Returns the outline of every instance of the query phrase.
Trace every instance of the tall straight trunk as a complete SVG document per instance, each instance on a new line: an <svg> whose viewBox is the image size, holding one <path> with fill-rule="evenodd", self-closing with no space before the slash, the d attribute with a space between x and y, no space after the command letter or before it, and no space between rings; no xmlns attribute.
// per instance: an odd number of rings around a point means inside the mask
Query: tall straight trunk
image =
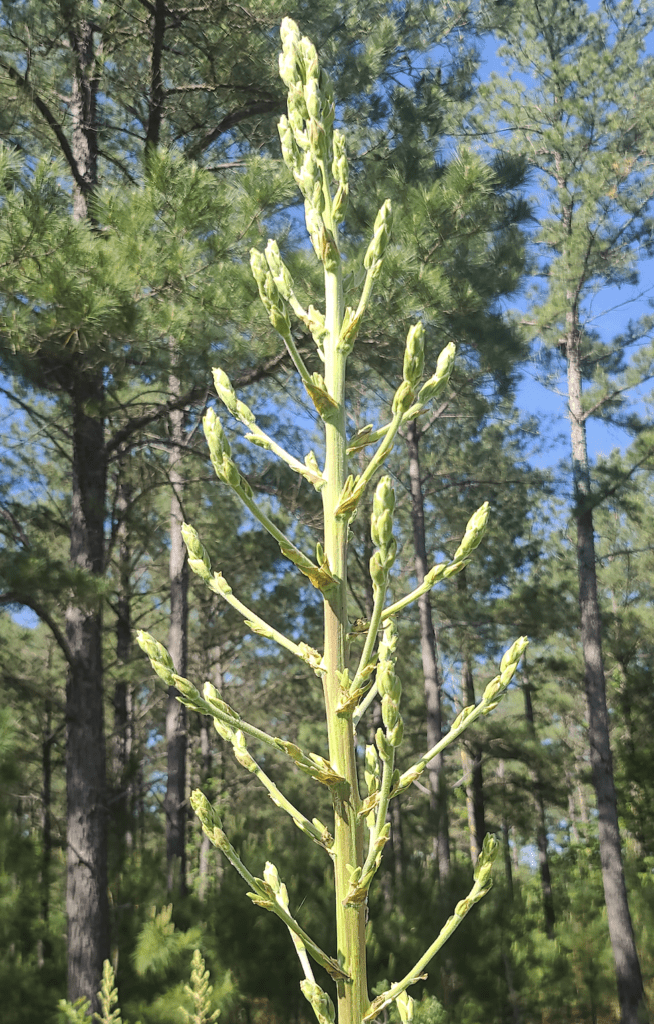
<svg viewBox="0 0 654 1024"><path fill-rule="evenodd" d="M184 439L184 410L173 410L170 414L170 437L169 478L171 486L169 577L170 587L170 621L168 647L177 673L185 677L187 668L188 593L188 568L186 550L182 537L184 479L180 468ZM176 698L178 691L173 687L169 687L166 720L167 770L167 784L164 805L166 822L167 889L170 894L175 890L183 897L186 893L186 824L188 812L186 794L187 723L186 709ZM171 395L180 395L180 383L174 372L170 373L169 386ZM174 360L173 342L171 352Z"/></svg>
<svg viewBox="0 0 654 1024"><path fill-rule="evenodd" d="M419 599L420 635L426 709L427 748L431 748L442 739L442 708L441 704L442 682L438 671L436 639L433 623L430 593L426 592ZM430 815L432 823L433 848L437 861L441 880L446 879L450 872L450 851L447 797L444 768L444 756L441 752L433 758L428 767L430 794ZM430 568L427 562L424 511L419 455L419 432L414 420L407 427L406 438L408 449L412 523L416 574L418 581L422 580Z"/></svg>
<svg viewBox="0 0 654 1024"><path fill-rule="evenodd" d="M48 696L45 702L45 718L41 749L42 767L42 841L41 864L41 917L44 928L44 936L39 949L39 968L49 961L52 953L51 944L47 935L47 927L49 922L50 900L50 884L52 853L52 746L55 737L52 728L52 703Z"/></svg>
<svg viewBox="0 0 654 1024"><path fill-rule="evenodd" d="M68 999L90 998L93 1010L98 1010L97 993L100 987L103 961L108 955L107 837L107 807L102 665L102 613L99 599L81 604L72 599L65 612L69 659L66 699L67 878L66 907L68 923ZM102 409L104 399L103 370L95 365L86 369L83 364L71 370L73 377L69 387L72 410L72 502L69 556L74 567L99 578L103 573L106 458ZM79 173L73 196L73 216L78 220L88 216L88 200L97 180L97 145L95 56L92 25L87 21L75 22L75 6L70 5L69 36L73 63L70 111L72 126L72 153Z"/></svg>
<svg viewBox="0 0 654 1024"><path fill-rule="evenodd" d="M66 632L70 653L66 700L67 879L66 908L68 919L68 999L74 1001L83 995L95 1003L101 982L102 964L108 953L107 838L107 805L102 672L102 613L99 599L81 605L73 602L66 608ZM101 406L103 395L102 379L87 377L79 381L79 389L73 396L73 466L70 558L75 567L99 578L103 570L104 508L106 474L103 421L94 410Z"/></svg>
<svg viewBox="0 0 654 1024"><path fill-rule="evenodd" d="M545 928L548 938L553 939L554 935L555 914L549 860L545 808L542 783L536 770L532 774L534 785L534 794L537 810L537 827L536 836ZM532 687L528 680L526 657L523 657L523 671L524 679L523 690L525 709L525 716L532 739L536 740L536 732L532 698Z"/></svg>
<svg viewBox="0 0 654 1024"><path fill-rule="evenodd" d="M485 810L483 788L482 757L478 744L462 742L461 755L466 781L466 797L470 834L471 859L475 865L481 851L485 832ZM462 687L465 706L474 705L476 701L470 655L464 651L462 678Z"/></svg>
<svg viewBox="0 0 654 1024"><path fill-rule="evenodd" d="M585 684L592 779L597 801L600 857L609 933L615 965L622 1024L640 1024L648 1019L641 972L630 913L624 874L613 771L602 647L602 631L597 586L594 532L585 420L582 403L582 385L580 341L575 310L572 303L567 318L567 333L563 341L566 356L574 488L581 637L585 671Z"/></svg>
<svg viewBox="0 0 654 1024"><path fill-rule="evenodd" d="M126 672L130 659L132 646L131 599L131 564L127 515L131 499L131 486L122 479L118 483L116 506L117 513L120 518L118 529L118 566L119 590L116 608L116 658L121 674L116 682L114 692L114 748L113 752L115 787L113 814L113 825L117 830L119 851L130 849L133 844L133 829L131 801L133 786L129 777L133 737L132 706L132 696Z"/></svg>

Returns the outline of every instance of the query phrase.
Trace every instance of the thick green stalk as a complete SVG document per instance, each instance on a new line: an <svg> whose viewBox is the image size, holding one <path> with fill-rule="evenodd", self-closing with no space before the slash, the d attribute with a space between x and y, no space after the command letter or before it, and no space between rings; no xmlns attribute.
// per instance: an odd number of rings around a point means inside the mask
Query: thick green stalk
<svg viewBox="0 0 654 1024"><path fill-rule="evenodd" d="M346 354L337 348L344 311L340 261L334 270L325 268L326 325L329 335L325 348L325 381L328 393L338 405L325 424L326 448L325 475L327 482L322 492L324 516L324 546L331 572L338 583L324 597L324 685L329 745L329 758L334 769L348 781L348 793L334 791L335 828L333 854L335 877L338 960L353 982L338 981L338 1024L359 1024L368 1006L365 947L365 907L345 907L351 867L363 865L363 824L358 815L360 805L352 715L337 715L335 710L339 697L339 675L347 666L347 517L334 515L345 483L347 466L345 424L345 374Z"/></svg>

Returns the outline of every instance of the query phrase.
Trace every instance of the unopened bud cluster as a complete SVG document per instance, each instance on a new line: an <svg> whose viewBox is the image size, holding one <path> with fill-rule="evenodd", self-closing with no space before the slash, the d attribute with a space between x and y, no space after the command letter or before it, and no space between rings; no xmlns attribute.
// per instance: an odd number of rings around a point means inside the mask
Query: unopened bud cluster
<svg viewBox="0 0 654 1024"><path fill-rule="evenodd" d="M339 260L333 230L344 213L348 184L347 162L343 136L333 126L335 113L333 87L328 75L319 66L316 49L308 39L301 37L297 25L288 17L282 23L281 35L283 48L280 58L280 74L288 89L288 115L280 118L279 131L283 157L304 197L307 228L317 256L329 267ZM330 186L330 171L337 185L336 199L332 206Z"/></svg>
<svg viewBox="0 0 654 1024"><path fill-rule="evenodd" d="M386 626L379 647L379 661L376 678L378 691L382 699L382 719L385 729L377 731L376 741L382 760L387 761L391 759L393 749L400 745L403 737L403 723L399 710L402 688L401 682L395 671L397 635L394 623L390 621Z"/></svg>
<svg viewBox="0 0 654 1024"><path fill-rule="evenodd" d="M371 519L371 536L373 543L377 548L370 560L370 574L375 588L386 587L389 573L396 556L397 546L395 539L392 534L393 526L393 514L395 506L395 496L390 477L385 475L379 482L375 491Z"/></svg>
<svg viewBox="0 0 654 1024"><path fill-rule="evenodd" d="M503 656L500 665L500 673L486 686L483 696L483 701L488 703L484 710L486 714L496 707L513 678L520 660L528 644L528 637L522 636L517 639Z"/></svg>
<svg viewBox="0 0 654 1024"><path fill-rule="evenodd" d="M490 506L488 502L485 502L470 518L467 524L464 536L453 558L455 562L466 558L479 546L486 530L490 511Z"/></svg>

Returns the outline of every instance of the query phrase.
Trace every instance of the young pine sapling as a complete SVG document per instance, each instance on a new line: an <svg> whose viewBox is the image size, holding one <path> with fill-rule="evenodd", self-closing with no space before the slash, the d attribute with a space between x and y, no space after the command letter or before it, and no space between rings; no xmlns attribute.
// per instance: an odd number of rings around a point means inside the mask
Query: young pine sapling
<svg viewBox="0 0 654 1024"><path fill-rule="evenodd" d="M325 311L302 307L276 242L270 240L264 253L252 250L252 271L273 327L281 336L325 429L325 465L321 471L313 451L300 463L259 427L253 411L237 397L224 371L214 370L215 389L229 412L247 428L249 441L272 452L313 485L322 496L324 535L313 560L298 549L260 508L246 479L235 464L219 418L210 408L202 421L214 470L278 543L281 551L322 595L324 614L323 652L285 637L237 598L220 572L213 572L207 551L191 525L182 528L192 571L242 615L248 630L274 640L306 664L322 681L328 734L328 757L302 750L295 743L269 735L245 721L206 682L202 693L188 680L177 675L167 650L145 632L137 638L164 684L176 687L184 705L212 718L218 734L231 745L238 763L257 777L274 801L333 860L337 941L336 955L329 955L298 923L275 865L268 863L261 879L251 874L224 832L217 811L199 789L190 798L206 834L245 879L252 901L277 915L288 928L305 977L300 986L320 1024L332 1024L337 1018L332 998L315 983L311 960L321 965L335 981L339 1024L362 1024L373 1021L394 1001L403 1021L410 1021L414 1009L407 991L477 901L488 891L498 841L486 835L469 894L459 902L438 936L406 976L370 1002L366 977L365 919L367 896L391 830L386 820L390 801L417 780L434 756L455 741L475 720L496 707L511 680L528 641L521 636L503 656L498 675L489 683L479 704L463 709L443 739L401 774L395 756L402 742L401 683L396 671L396 615L437 583L462 571L485 532L489 510L487 502L472 516L453 560L434 566L414 591L387 606L389 575L397 552L393 532L394 493L390 476L382 476L375 488L371 520L373 608L358 665L351 664L348 642L347 585L348 526L366 490L382 468L400 428L415 418L447 387L456 349L449 343L438 357L435 373L423 385L424 333L420 322L409 328L401 382L392 401L390 422L376 430L369 426L348 441L346 437L345 370L389 241L392 216L390 202L382 204L364 260L365 278L357 308L344 308L338 226L344 216L348 195L348 169L344 135L335 127L332 82L319 66L315 48L288 17L281 25L280 75L288 88L288 113L279 123L283 157L303 194L307 229L316 255L324 267ZM283 794L250 753L249 744L262 744L284 755L316 783L329 787L334 811L332 831L316 818L308 820ZM365 752L365 794L360 794L356 727L374 699L380 699L383 726ZM310 373L292 338L290 312L307 327L324 364L324 374ZM359 476L347 475L348 455L363 448L374 449L365 469Z"/></svg>

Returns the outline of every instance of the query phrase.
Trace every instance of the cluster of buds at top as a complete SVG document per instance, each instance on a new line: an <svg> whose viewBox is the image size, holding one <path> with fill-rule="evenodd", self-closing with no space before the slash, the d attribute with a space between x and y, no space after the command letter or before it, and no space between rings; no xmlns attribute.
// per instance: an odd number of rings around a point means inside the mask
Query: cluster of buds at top
<svg viewBox="0 0 654 1024"><path fill-rule="evenodd" d="M396 541L392 534L393 524L393 515L395 504L395 496L390 477L385 475L379 482L375 491L371 519L371 536L373 543L377 549L370 560L370 572L374 588L386 587L389 572L395 559L397 547Z"/></svg>
<svg viewBox="0 0 654 1024"><path fill-rule="evenodd" d="M403 723L399 710L402 688L401 682L395 671L397 635L394 623L390 621L385 626L384 633L379 646L378 657L379 658L376 679L378 691L382 699L382 720L385 727L385 732L381 729L377 730L376 739L378 750L383 761L391 761L393 754L393 749L400 745L403 737Z"/></svg>
<svg viewBox="0 0 654 1024"><path fill-rule="evenodd" d="M285 18L281 25L282 51L280 58L280 74L288 89L288 116L282 116L279 126L282 154L304 197L307 228L317 255L327 267L338 259L333 236L326 229L323 219L328 202L330 227L334 225L329 176L330 170L338 186L338 218L343 216L348 180L344 141L341 136L335 146L333 140L333 127L335 112L333 87L328 75L320 68L315 47L307 38L301 37L297 25L290 18Z"/></svg>

